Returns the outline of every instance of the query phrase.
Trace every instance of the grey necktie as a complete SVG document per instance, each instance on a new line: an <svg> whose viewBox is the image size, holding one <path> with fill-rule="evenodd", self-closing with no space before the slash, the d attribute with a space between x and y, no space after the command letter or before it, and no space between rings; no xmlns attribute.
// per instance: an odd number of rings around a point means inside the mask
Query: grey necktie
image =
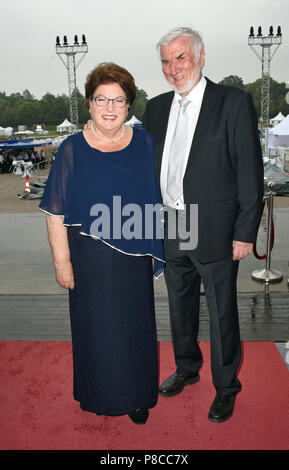
<svg viewBox="0 0 289 470"><path fill-rule="evenodd" d="M175 202L183 192L182 186L183 180L183 168L185 160L186 145L187 139L188 122L187 107L190 102L191 101L186 98L179 100L180 109L179 110L175 131L172 140L169 153L167 182L167 192L173 202Z"/></svg>

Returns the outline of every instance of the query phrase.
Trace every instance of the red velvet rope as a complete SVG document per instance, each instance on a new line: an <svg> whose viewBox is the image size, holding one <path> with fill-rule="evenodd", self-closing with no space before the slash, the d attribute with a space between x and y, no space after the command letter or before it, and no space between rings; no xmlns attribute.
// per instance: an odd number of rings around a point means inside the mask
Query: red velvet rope
<svg viewBox="0 0 289 470"><path fill-rule="evenodd" d="M274 244L274 222L272 217L271 232L271 242L270 251L272 251ZM263 255L259 255L257 251L256 244L254 244L253 249L254 256L258 259L261 260L266 258L266 253ZM262 219L265 204L264 202L263 205L260 218L260 224ZM267 209L268 207L268 199L267 201Z"/></svg>

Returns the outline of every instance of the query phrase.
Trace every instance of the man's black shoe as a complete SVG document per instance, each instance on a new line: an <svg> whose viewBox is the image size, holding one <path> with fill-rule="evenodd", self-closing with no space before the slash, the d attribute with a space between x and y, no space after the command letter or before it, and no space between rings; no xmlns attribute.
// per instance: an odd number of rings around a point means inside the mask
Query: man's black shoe
<svg viewBox="0 0 289 470"><path fill-rule="evenodd" d="M128 414L131 420L136 424L140 425L145 424L148 418L149 414L149 412L147 408L140 408L133 411Z"/></svg>
<svg viewBox="0 0 289 470"><path fill-rule="evenodd" d="M165 396L170 397L178 394L183 391L184 387L187 385L191 385L197 383L200 379L200 377L198 373L188 376L184 376L180 375L175 372L172 376L168 377L160 386L159 389L159 393L163 396Z"/></svg>
<svg viewBox="0 0 289 470"><path fill-rule="evenodd" d="M209 420L216 423L223 423L232 416L234 410L234 406L236 395L224 395L217 393L217 394L211 406L208 417Z"/></svg>

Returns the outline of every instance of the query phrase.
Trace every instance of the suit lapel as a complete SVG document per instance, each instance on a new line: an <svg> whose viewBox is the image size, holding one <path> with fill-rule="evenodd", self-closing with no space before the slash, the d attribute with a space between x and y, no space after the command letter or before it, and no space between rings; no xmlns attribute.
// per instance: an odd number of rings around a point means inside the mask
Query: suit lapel
<svg viewBox="0 0 289 470"><path fill-rule="evenodd" d="M161 117L159 123L158 135L159 135L155 156L156 160L156 169L160 177L162 158L165 141L166 136L169 117L171 106L174 96L174 92L170 92L166 94L166 95L162 105L161 113Z"/></svg>
<svg viewBox="0 0 289 470"><path fill-rule="evenodd" d="M215 102L217 98L218 94L215 87L215 84L206 77L207 82L204 94L199 116L196 127L192 143L187 165L185 174L191 165L195 157L204 138L207 133L210 121L210 118L215 107Z"/></svg>

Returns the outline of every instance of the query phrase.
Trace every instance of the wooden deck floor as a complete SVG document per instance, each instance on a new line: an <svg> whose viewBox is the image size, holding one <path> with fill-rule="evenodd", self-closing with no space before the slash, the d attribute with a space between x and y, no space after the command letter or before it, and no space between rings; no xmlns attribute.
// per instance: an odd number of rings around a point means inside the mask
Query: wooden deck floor
<svg viewBox="0 0 289 470"><path fill-rule="evenodd" d="M0 298L0 340L55 341L70 341L71 337L67 295L14 295L2 294ZM242 341L264 341L285 342L289 340L289 293L277 292L271 292L266 297L264 293L242 293L238 294L239 316ZM168 315L168 303L166 295L156 295L156 313L158 337L158 341L171 341L169 316ZM199 341L209 341L209 315L205 296L201 295L201 301Z"/></svg>

